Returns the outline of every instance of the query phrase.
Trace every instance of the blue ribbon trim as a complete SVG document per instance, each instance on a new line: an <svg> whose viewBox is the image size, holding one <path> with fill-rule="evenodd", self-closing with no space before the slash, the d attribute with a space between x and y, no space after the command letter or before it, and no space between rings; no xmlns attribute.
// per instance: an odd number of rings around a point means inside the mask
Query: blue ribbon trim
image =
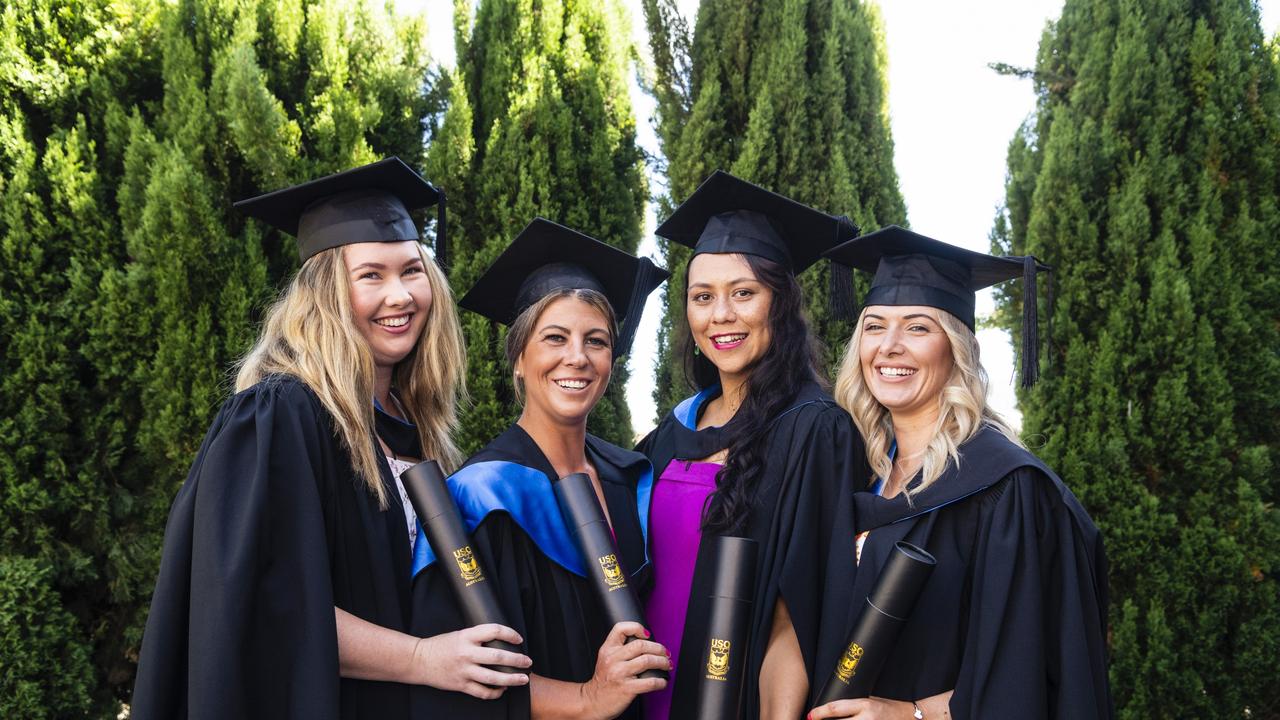
<svg viewBox="0 0 1280 720"><path fill-rule="evenodd" d="M572 536L565 525L551 484L543 472L514 462L488 461L466 466L447 479L447 485L460 511L466 532L470 535L492 512L506 512L525 532L546 556L572 573L585 577L585 571ZM415 544L412 572L414 576L437 560L420 526L420 541Z"/></svg>
<svg viewBox="0 0 1280 720"><path fill-rule="evenodd" d="M637 485L637 507L645 552L645 567L651 562L648 551L649 545L649 526L650 504L654 481L654 471L651 463L646 459L645 464L646 468Z"/></svg>
<svg viewBox="0 0 1280 720"><path fill-rule="evenodd" d="M674 408L673 413L677 420L685 427L691 430L696 430L698 415L701 407L709 397L719 392L719 385L715 384L703 389L695 395L682 401Z"/></svg>

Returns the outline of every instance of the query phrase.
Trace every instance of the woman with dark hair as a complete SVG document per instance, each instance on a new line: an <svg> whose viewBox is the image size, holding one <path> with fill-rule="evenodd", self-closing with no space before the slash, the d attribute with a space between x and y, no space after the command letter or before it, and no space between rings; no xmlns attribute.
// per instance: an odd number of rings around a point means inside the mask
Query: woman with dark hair
<svg viewBox="0 0 1280 720"><path fill-rule="evenodd" d="M813 671L819 631L826 619L843 619L849 596L837 583L828 583L828 566L841 568L830 577L845 578L843 567L853 562L851 543L829 543L850 521L839 509L851 507L848 477L863 463L860 441L848 414L823 390L817 348L803 315L803 296L795 275L813 264L825 250L858 232L847 220L822 213L721 172L714 173L658 230L659 235L694 248L684 295L688 333L682 340L687 373L699 391L678 405L640 445L659 475L651 503L664 511L655 514L651 536L656 580L645 611L657 637L673 649L675 688L645 698L646 719L678 718L692 709L707 634L708 594L714 563L703 535L739 536L756 540L758 549L750 644L747 648L741 718L795 718L802 714Z"/></svg>
<svg viewBox="0 0 1280 720"><path fill-rule="evenodd" d="M519 420L469 459L447 482L460 510L479 566L494 584L507 619L521 635L532 664L529 683L490 703L421 687L413 700L425 717L478 718L566 718L600 720L627 715L637 695L663 688L665 679L638 676L649 669L669 670L667 654L639 622L610 622L557 503L552 483L575 472L589 475L617 545L614 570L632 587L642 587L649 572L645 541L652 470L644 455L615 446L586 432L588 416L607 388L616 359L625 354L646 297L669 275L646 259L635 257L561 225L540 218L533 221L494 262L462 300L461 306L508 326L506 348L514 389L523 406ZM423 543L414 555L415 632L426 637L464 626L445 581L454 558L440 563Z"/></svg>

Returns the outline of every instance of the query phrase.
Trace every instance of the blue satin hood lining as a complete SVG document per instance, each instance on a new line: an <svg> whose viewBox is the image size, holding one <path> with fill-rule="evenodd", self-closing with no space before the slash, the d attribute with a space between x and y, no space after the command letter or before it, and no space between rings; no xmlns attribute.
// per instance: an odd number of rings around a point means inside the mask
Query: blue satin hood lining
<svg viewBox="0 0 1280 720"><path fill-rule="evenodd" d="M717 383L700 391L695 395L684 400L674 408L673 413L679 423L690 430L696 430L698 416L702 405L711 397L720 392L720 387Z"/></svg>
<svg viewBox="0 0 1280 720"><path fill-rule="evenodd" d="M447 479L447 485L460 511L466 532L470 536L490 513L505 512L522 528L544 555L567 570L581 577L587 576L571 532L563 521L553 488L544 472L518 463L505 461L484 461L465 466ZM648 525L649 503L653 481L653 468L647 467L637 486L637 504L645 549L645 564L648 564ZM413 577L437 560L419 520L419 542L415 543L412 571Z"/></svg>

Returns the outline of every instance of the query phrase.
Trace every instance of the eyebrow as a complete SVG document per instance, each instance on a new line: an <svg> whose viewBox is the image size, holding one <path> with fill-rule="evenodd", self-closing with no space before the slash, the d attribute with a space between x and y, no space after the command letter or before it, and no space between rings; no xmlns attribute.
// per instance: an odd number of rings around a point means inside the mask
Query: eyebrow
<svg viewBox="0 0 1280 720"><path fill-rule="evenodd" d="M387 266L384 264L376 262L365 262L350 269L349 272L355 272L366 268L378 270L385 270ZM421 258L416 257L406 261L402 266L406 268L416 264L422 264Z"/></svg>
<svg viewBox="0 0 1280 720"><path fill-rule="evenodd" d="M760 282L756 278L746 277L740 277L725 284L732 285L737 285L745 283L756 283ZM689 285L691 289L695 287L711 287L712 285L706 282L699 282Z"/></svg>
<svg viewBox="0 0 1280 720"><path fill-rule="evenodd" d="M925 313L915 313L903 316L903 319L917 319L922 318L937 322L935 318ZM868 314L864 317L867 319L873 319L884 320L884 317L876 314Z"/></svg>
<svg viewBox="0 0 1280 720"><path fill-rule="evenodd" d="M543 333L550 331L556 331L567 334L572 334L572 331L565 327L553 324L540 328L538 332ZM586 335L590 335L598 333L608 335L608 331L604 328L600 327L594 327L584 333Z"/></svg>

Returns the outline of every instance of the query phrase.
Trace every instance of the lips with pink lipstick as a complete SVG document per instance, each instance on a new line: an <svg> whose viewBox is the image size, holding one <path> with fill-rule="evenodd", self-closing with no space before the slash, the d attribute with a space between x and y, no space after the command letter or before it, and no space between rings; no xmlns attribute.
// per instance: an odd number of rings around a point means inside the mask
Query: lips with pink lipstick
<svg viewBox="0 0 1280 720"><path fill-rule="evenodd" d="M725 333L710 336L710 338L715 349L720 350L729 350L740 346L745 340L748 334L746 333Z"/></svg>
<svg viewBox="0 0 1280 720"><path fill-rule="evenodd" d="M402 313L374 319L373 322L381 327L388 332L394 334L401 334L408 331L413 313Z"/></svg>

